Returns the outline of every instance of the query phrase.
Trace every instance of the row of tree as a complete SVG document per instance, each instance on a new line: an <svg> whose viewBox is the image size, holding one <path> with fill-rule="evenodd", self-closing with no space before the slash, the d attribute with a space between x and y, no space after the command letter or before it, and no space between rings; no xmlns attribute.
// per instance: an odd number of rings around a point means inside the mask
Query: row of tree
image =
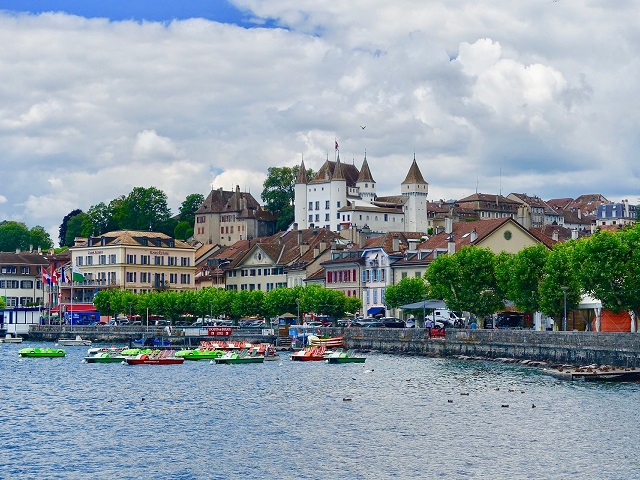
<svg viewBox="0 0 640 480"><path fill-rule="evenodd" d="M640 313L640 224L613 232L598 230L589 237L557 244L550 250L542 244L528 247L515 254L495 254L486 248L464 247L452 255L441 255L430 264L423 278L404 279L396 285L387 287L385 301L392 308L429 298L443 299L450 309L470 312L481 318L505 308L505 300L511 301L520 312L539 312L559 320L562 316L566 297L567 310L575 308L585 293L602 301L603 308L615 312L628 311L633 319Z"/></svg>
<svg viewBox="0 0 640 480"><path fill-rule="evenodd" d="M146 318L146 315L157 315L174 320L186 317L199 318L207 316L233 318L237 320L244 317L255 317L273 318L285 313L312 312L327 315L333 318L341 318L348 312L353 313L361 310L361 300L355 297L348 297L339 291L315 285L304 287L280 288L265 292L259 290L247 291L239 291L211 288L194 291L177 292L173 291L159 291L137 294L124 290L103 290L97 293L93 302L102 315L135 314Z"/></svg>
<svg viewBox="0 0 640 480"><path fill-rule="evenodd" d="M146 230L158 231L178 239L184 240L192 236L195 218L195 213L204 201L204 196L200 194L189 194L181 204L177 218L173 217L167 201L167 196L163 191L153 187L135 187L127 196L123 195L110 201L108 205L102 202L90 207L86 213L78 209L74 210L65 216L59 228L59 241L61 246L73 246L75 237L87 237L117 230Z"/></svg>

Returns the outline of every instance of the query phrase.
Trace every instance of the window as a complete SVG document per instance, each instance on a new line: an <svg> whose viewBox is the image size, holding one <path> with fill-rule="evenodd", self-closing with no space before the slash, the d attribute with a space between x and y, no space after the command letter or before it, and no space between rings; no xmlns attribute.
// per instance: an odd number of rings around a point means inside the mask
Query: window
<svg viewBox="0 0 640 480"><path fill-rule="evenodd" d="M319 201L316 201L315 204L315 210L319 210L320 209L319 205Z"/></svg>
<svg viewBox="0 0 640 480"><path fill-rule="evenodd" d="M102 265L107 264L106 259L106 255L99 255L98 262L98 264Z"/></svg>
<svg viewBox="0 0 640 480"><path fill-rule="evenodd" d="M313 210L313 202L310 201L308 206L308 210L311 210L309 211Z"/></svg>
<svg viewBox="0 0 640 480"><path fill-rule="evenodd" d="M146 255L141 255L141 264L146 265L150 264L150 256Z"/></svg>
<svg viewBox="0 0 640 480"><path fill-rule="evenodd" d="M311 214L309 214L308 219L309 222L312 222L313 220L313 215Z"/></svg>
<svg viewBox="0 0 640 480"><path fill-rule="evenodd" d="M420 278L421 276L421 272L417 271L414 273L415 277L416 278Z"/></svg>
<svg viewBox="0 0 640 480"><path fill-rule="evenodd" d="M196 223L205 223L205 216L199 216L197 217L196 218Z"/></svg>
<svg viewBox="0 0 640 480"><path fill-rule="evenodd" d="M116 256L115 254L111 254L107 257L109 257L109 263L112 264L116 264Z"/></svg>
<svg viewBox="0 0 640 480"><path fill-rule="evenodd" d="M21 274L26 275L30 274L30 267L26 266L22 266L21 269Z"/></svg>
<svg viewBox="0 0 640 480"><path fill-rule="evenodd" d="M407 272L402 272L401 274L401 278L403 279L407 278Z"/></svg>
<svg viewBox="0 0 640 480"><path fill-rule="evenodd" d="M126 257L126 263L129 264L135 264L136 262L136 255L127 254Z"/></svg>
<svg viewBox="0 0 640 480"><path fill-rule="evenodd" d="M330 215L331 214L327 213L325 215L325 221L330 221ZM339 218L339 213L338 215L338 220Z"/></svg>
<svg viewBox="0 0 640 480"><path fill-rule="evenodd" d="M182 267L186 267L191 266L190 259L190 257L181 257L181 265Z"/></svg>
<svg viewBox="0 0 640 480"><path fill-rule="evenodd" d="M341 202L339 201L337 201L337 208L340 208L341 206Z"/></svg>
<svg viewBox="0 0 640 480"><path fill-rule="evenodd" d="M24 280L20 282L20 288L23 289L32 289L33 287L33 281L31 280Z"/></svg>
<svg viewBox="0 0 640 480"><path fill-rule="evenodd" d="M325 209L330 209L330 202L328 199L325 203Z"/></svg>
<svg viewBox="0 0 640 480"><path fill-rule="evenodd" d="M321 221L319 219L319 214L316 214L315 217L315 221L317 222Z"/></svg>

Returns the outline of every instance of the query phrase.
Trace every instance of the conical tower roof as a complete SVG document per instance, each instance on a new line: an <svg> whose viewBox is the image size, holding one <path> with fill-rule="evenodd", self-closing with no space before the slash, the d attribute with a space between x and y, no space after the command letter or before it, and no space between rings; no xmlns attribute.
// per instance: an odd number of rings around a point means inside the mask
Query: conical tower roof
<svg viewBox="0 0 640 480"><path fill-rule="evenodd" d="M424 179L418 166L414 154L414 158L410 168L405 179L401 184L428 184Z"/></svg>
<svg viewBox="0 0 640 480"><path fill-rule="evenodd" d="M358 180L357 178L357 183L375 183L375 182L372 177L365 154L365 156L362 167L359 173Z"/></svg>
<svg viewBox="0 0 640 480"><path fill-rule="evenodd" d="M341 165L339 154L338 155L335 167L333 173L332 180L346 180L342 168L342 163Z"/></svg>
<svg viewBox="0 0 640 480"><path fill-rule="evenodd" d="M308 179L305 166L304 164L304 160L302 159L297 176L296 181L297 184L306 184L308 183Z"/></svg>

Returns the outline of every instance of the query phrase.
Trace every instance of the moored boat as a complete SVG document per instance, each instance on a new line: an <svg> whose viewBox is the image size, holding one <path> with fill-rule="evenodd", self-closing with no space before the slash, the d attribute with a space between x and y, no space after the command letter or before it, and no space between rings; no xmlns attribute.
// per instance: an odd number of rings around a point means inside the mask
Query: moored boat
<svg viewBox="0 0 640 480"><path fill-rule="evenodd" d="M66 351L62 349L48 348L23 348L18 352L21 357L38 358L50 358L63 357L66 355Z"/></svg>
<svg viewBox="0 0 640 480"><path fill-rule="evenodd" d="M203 360L210 360L214 359L219 358L226 353L221 350L194 349L193 349L191 350L183 350L176 352L175 357L179 358L183 358L186 360L194 361Z"/></svg>
<svg viewBox="0 0 640 480"><path fill-rule="evenodd" d="M126 360L127 357L118 353L115 354L107 352L99 352L93 355L89 355L84 358L85 363L121 363Z"/></svg>
<svg viewBox="0 0 640 480"><path fill-rule="evenodd" d="M165 365L180 364L184 363L184 358L180 358L173 355L173 350L160 351L156 350L150 354L144 353L131 357L126 357L126 363L132 365Z"/></svg>
<svg viewBox="0 0 640 480"><path fill-rule="evenodd" d="M265 358L264 355L252 354L247 350L242 350L238 352L236 351L230 351L226 353L222 356L214 360L216 364L234 364L257 363L263 363Z"/></svg>
<svg viewBox="0 0 640 480"><path fill-rule="evenodd" d="M351 351L346 352L342 351L335 351L325 356L326 361L331 364L356 363L365 363L366 357L357 356Z"/></svg>
<svg viewBox="0 0 640 480"><path fill-rule="evenodd" d="M298 351L294 353L289 358L294 361L323 361L327 349L323 346L311 346Z"/></svg>
<svg viewBox="0 0 640 480"><path fill-rule="evenodd" d="M0 343L22 343L23 340L22 337L15 335L17 336L13 336L10 334L6 334L5 338L0 338Z"/></svg>
<svg viewBox="0 0 640 480"><path fill-rule="evenodd" d="M91 340L82 339L80 335L76 335L75 339L60 339L58 340L58 344L62 346L91 346L92 344Z"/></svg>
<svg viewBox="0 0 640 480"><path fill-rule="evenodd" d="M308 341L310 346L323 346L327 348L340 348L344 346L344 337L339 337L321 338L314 335L308 335Z"/></svg>

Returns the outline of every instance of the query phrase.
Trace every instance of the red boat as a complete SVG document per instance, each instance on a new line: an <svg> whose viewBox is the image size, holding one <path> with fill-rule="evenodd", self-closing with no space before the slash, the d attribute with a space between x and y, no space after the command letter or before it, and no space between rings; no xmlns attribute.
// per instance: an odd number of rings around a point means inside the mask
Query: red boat
<svg viewBox="0 0 640 480"><path fill-rule="evenodd" d="M180 364L184 363L184 358L178 358L173 355L174 351L170 350L168 351L156 351L151 354L141 354L134 357L127 357L126 360L127 364L134 365L163 365Z"/></svg>
<svg viewBox="0 0 640 480"><path fill-rule="evenodd" d="M324 346L312 346L298 351L291 355L291 360L298 361L320 361L324 360L325 348Z"/></svg>

